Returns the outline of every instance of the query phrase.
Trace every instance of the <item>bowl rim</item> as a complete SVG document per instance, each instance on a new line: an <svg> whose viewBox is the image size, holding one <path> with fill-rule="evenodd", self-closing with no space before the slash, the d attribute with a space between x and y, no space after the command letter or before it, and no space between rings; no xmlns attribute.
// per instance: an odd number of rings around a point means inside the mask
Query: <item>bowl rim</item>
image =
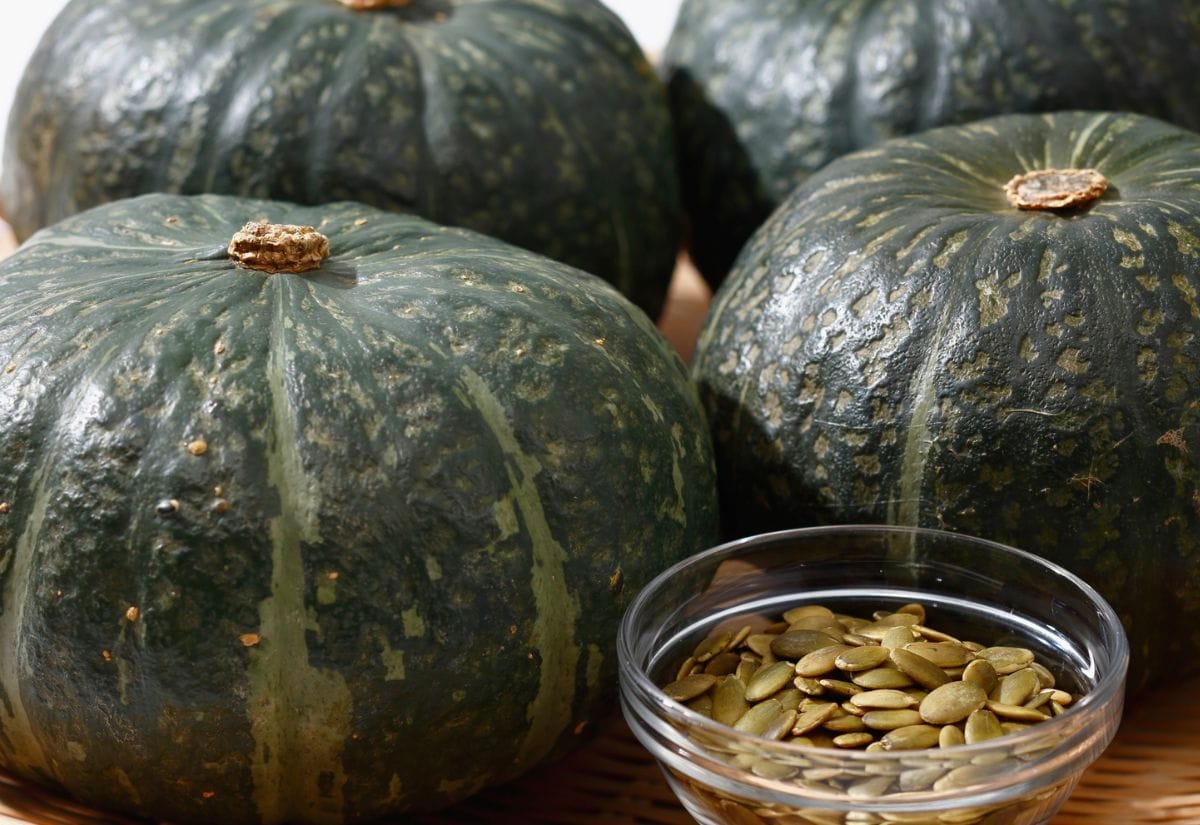
<svg viewBox="0 0 1200 825"><path fill-rule="evenodd" d="M640 590L621 619L617 643L618 664L622 696L630 705L655 706L655 716L668 715L676 721L729 741L774 754L843 759L852 764L900 763L927 753L936 753L942 749L884 751L836 750L810 745L771 740L741 732L697 712L667 696L634 658L632 625L666 582L681 572L717 558L738 556L744 548L825 534L877 534L894 533L958 539L1023 558L1070 582L1097 609L1100 622L1114 632L1115 645L1108 648L1113 664L1065 714L985 742L957 745L941 751L970 758L999 749L1011 750L1056 736L1070 744L1095 725L1081 724L1079 709L1114 707L1121 714L1130 653L1129 642L1120 619L1106 599L1085 580L1056 563L1019 548L966 533L920 526L861 523L849 523L785 529L755 534L723 542L680 561L658 574ZM774 785L755 776L755 785Z"/></svg>

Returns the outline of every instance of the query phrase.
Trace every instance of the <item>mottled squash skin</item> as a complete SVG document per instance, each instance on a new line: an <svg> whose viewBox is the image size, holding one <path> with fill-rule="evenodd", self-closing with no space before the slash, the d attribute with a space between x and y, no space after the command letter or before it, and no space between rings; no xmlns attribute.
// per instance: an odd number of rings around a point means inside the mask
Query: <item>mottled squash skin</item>
<svg viewBox="0 0 1200 825"><path fill-rule="evenodd" d="M708 431L685 366L645 315L598 278L474 233L354 204L305 207L216 196L151 195L96 208L38 233L0 266L0 656L0 765L17 774L60 785L91 804L172 821L203 823L350 822L401 811L438 808L564 752L615 707L616 625L631 596L658 571L717 540L715 471ZM223 249L244 221L258 219L319 227L330 239L331 256L312 273L272 275L236 267Z"/></svg>
<svg viewBox="0 0 1200 825"><path fill-rule="evenodd" d="M1063 108L1129 110L1159 117L1200 130L1194 82L1200 71L1200 3L1195 0L727 0L684 0L662 62L675 118L685 207L694 226L690 242L693 257L710 283L720 284L744 242L798 182L833 158L895 136L1003 113L1054 111Z"/></svg>
<svg viewBox="0 0 1200 825"><path fill-rule="evenodd" d="M900 139L834 161L799 187L752 239L715 300L697 345L693 370L714 431L724 512L734 536L819 522L880 522L945 527L1012 544L1053 559L1088 579L1115 605L1130 633L1135 661L1130 684L1194 668L1200 660L1200 243L1200 135L1134 114L1008 115ZM1061 214L1017 210L1002 191L1010 177L1043 167L1096 168L1110 181L1107 194L1090 206Z"/></svg>
<svg viewBox="0 0 1200 825"><path fill-rule="evenodd" d="M354 12L336 0L73 0L53 23L26 69L10 115L0 198L19 237L88 206L148 192L225 193L309 203L354 200L479 230L606 278L654 318L663 305L678 248L681 214L665 90L623 23L597 0L419 0L406 7Z"/></svg>

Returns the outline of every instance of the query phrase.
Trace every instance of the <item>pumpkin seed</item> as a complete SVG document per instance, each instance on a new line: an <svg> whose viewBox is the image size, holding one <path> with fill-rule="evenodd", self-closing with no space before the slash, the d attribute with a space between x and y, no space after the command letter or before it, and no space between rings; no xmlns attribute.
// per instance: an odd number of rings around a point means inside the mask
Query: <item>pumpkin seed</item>
<svg viewBox="0 0 1200 825"><path fill-rule="evenodd" d="M943 670L924 657L905 648L892 649L889 656L897 668L908 676L916 683L931 690L947 683L951 680Z"/></svg>
<svg viewBox="0 0 1200 825"><path fill-rule="evenodd" d="M876 730L890 730L919 724L923 721L919 712L911 709L899 709L897 710L871 710L863 715L862 720L867 727Z"/></svg>
<svg viewBox="0 0 1200 825"><path fill-rule="evenodd" d="M693 656L697 662L705 662L728 649L733 639L733 632L725 631L710 636L699 643L694 651Z"/></svg>
<svg viewBox="0 0 1200 825"><path fill-rule="evenodd" d="M820 686L826 690L848 697L852 696L863 691L865 689L853 683L844 680L823 678L818 681Z"/></svg>
<svg viewBox="0 0 1200 825"><path fill-rule="evenodd" d="M965 666L977 655L957 641L938 641L926 642L915 642L905 646L904 650L914 653L924 658L940 668L947 668Z"/></svg>
<svg viewBox="0 0 1200 825"><path fill-rule="evenodd" d="M936 746L939 740L940 730L938 726L929 724L916 724L895 729L886 733L881 739L884 748L888 750L907 750L926 749Z"/></svg>
<svg viewBox="0 0 1200 825"><path fill-rule="evenodd" d="M941 727L939 734L938 747L945 748L961 745L966 743L964 731L955 725L946 725Z"/></svg>
<svg viewBox="0 0 1200 825"><path fill-rule="evenodd" d="M792 608L786 611L782 615L783 621L787 622L789 625L797 621L808 617L817 616L822 618L829 622L837 621L835 615L828 607L818 604L809 604Z"/></svg>
<svg viewBox="0 0 1200 825"><path fill-rule="evenodd" d="M834 671L837 667L837 659L844 652L857 649L845 644L834 644L819 649L803 656L796 662L795 671L797 675L813 678L823 676Z"/></svg>
<svg viewBox="0 0 1200 825"><path fill-rule="evenodd" d="M999 680L996 698L1000 703L1015 705L1024 705L1040 688L1040 681L1036 673L1029 666L1003 676Z"/></svg>
<svg viewBox="0 0 1200 825"><path fill-rule="evenodd" d="M852 672L867 671L878 667L888 660L889 650L881 646L874 645L870 646L852 647L842 652L835 657L834 664L843 671Z"/></svg>
<svg viewBox="0 0 1200 825"><path fill-rule="evenodd" d="M991 662L998 675L1005 675L1029 666L1034 660L1034 654L1030 649L1008 646L996 646L982 649L976 655Z"/></svg>
<svg viewBox="0 0 1200 825"><path fill-rule="evenodd" d="M894 689L878 689L864 691L849 698L851 704L863 708L884 710L893 709L905 709L913 707L919 703L914 697L907 693Z"/></svg>
<svg viewBox="0 0 1200 825"><path fill-rule="evenodd" d="M988 701L987 694L977 685L960 681L945 684L931 691L919 705L919 711L922 718L928 723L935 725L953 724L964 720L974 711L984 706Z"/></svg>
<svg viewBox="0 0 1200 825"><path fill-rule="evenodd" d="M971 713L967 718L964 730L966 744L973 744L998 737L1004 733L999 720L993 712L987 709L979 709Z"/></svg>
<svg viewBox="0 0 1200 825"><path fill-rule="evenodd" d="M991 700L987 700L986 704L987 708L997 715L1009 720L1021 722L1038 722L1048 720L1049 716L1036 709L1031 709L1016 705L1008 704Z"/></svg>
<svg viewBox="0 0 1200 825"><path fill-rule="evenodd" d="M858 748L863 747L875 741L874 735L868 732L863 731L843 734L833 737L833 743L840 748Z"/></svg>
<svg viewBox="0 0 1200 825"><path fill-rule="evenodd" d="M746 700L753 703L773 695L792 682L794 675L794 663L786 661L779 661L761 668L756 672L746 687L745 696Z"/></svg>
<svg viewBox="0 0 1200 825"><path fill-rule="evenodd" d="M770 643L770 651L776 656L782 658L790 658L794 661L799 659L805 655L821 648L840 643L840 639L820 631L805 629L788 631L772 639Z"/></svg>
<svg viewBox="0 0 1200 825"><path fill-rule="evenodd" d="M840 715L836 710L835 712L824 724L825 730L836 733L853 732L858 732L865 731L866 726L861 718L841 711Z"/></svg>
<svg viewBox="0 0 1200 825"><path fill-rule="evenodd" d="M764 731L760 734L763 738L777 741L782 739L791 733L795 722L798 717L798 712L794 709L785 709L781 708L781 713L772 720Z"/></svg>
<svg viewBox="0 0 1200 825"><path fill-rule="evenodd" d="M885 632L880 642L881 647L891 650L891 649L902 648L906 645L916 641L916 636L908 626L898 626L891 628Z"/></svg>
<svg viewBox="0 0 1200 825"><path fill-rule="evenodd" d="M880 689L894 689L907 687L913 684L913 680L907 674L895 667L878 667L852 674L851 681L856 685L869 690Z"/></svg>
<svg viewBox="0 0 1200 825"><path fill-rule="evenodd" d="M772 699L768 699L750 707L748 711L732 726L736 731L757 736L761 736L783 712L779 703Z"/></svg>
<svg viewBox="0 0 1200 825"><path fill-rule="evenodd" d="M717 676L729 675L735 672L737 667L741 660L739 655L731 651L725 651L709 659L705 664L702 672Z"/></svg>
<svg viewBox="0 0 1200 825"><path fill-rule="evenodd" d="M794 722L792 733L798 736L805 734L822 726L834 713L838 707L833 703L819 703L801 711Z"/></svg>
<svg viewBox="0 0 1200 825"><path fill-rule="evenodd" d="M691 674L665 685L663 691L671 698L682 703L694 699L709 690L716 682L716 677L709 674Z"/></svg>
<svg viewBox="0 0 1200 825"><path fill-rule="evenodd" d="M965 666L961 679L977 685L990 695L996 689L998 682L998 677L992 664L986 659L977 658Z"/></svg>
<svg viewBox="0 0 1200 825"><path fill-rule="evenodd" d="M745 685L736 675L721 679L716 683L713 701L712 718L720 723L731 726L749 710L750 705L745 698Z"/></svg>

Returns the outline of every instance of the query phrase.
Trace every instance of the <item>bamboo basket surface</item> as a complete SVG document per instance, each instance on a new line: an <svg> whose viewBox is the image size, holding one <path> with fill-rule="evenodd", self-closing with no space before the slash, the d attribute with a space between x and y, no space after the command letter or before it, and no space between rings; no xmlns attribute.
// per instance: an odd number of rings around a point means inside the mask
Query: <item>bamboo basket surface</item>
<svg viewBox="0 0 1200 825"><path fill-rule="evenodd" d="M513 783L489 790L439 814L405 818L404 825L692 825L693 821L675 799L653 759L620 719L614 719L584 748ZM1133 698L1127 708L1117 739L1090 769L1050 825L1200 825L1200 679L1192 679ZM90 809L46 788L39 787L0 771L0 825L152 825ZM687 360L710 296L702 280L684 260L674 280L660 327ZM12 248L12 237L0 223L0 257Z"/></svg>

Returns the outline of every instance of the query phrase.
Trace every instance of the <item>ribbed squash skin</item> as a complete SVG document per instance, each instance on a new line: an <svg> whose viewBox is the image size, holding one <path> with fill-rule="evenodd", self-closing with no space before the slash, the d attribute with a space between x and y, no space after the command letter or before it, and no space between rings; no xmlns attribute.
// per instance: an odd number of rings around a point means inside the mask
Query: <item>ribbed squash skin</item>
<svg viewBox="0 0 1200 825"><path fill-rule="evenodd" d="M439 807L573 747L615 705L615 628L630 598L654 573L717 539L715 474L708 431L684 365L646 317L601 280L486 237L352 204L306 207L214 196L152 195L97 208L40 232L0 266L0 608L0 765L21 775L56 783L92 804L173 821L201 823L349 822L397 811ZM260 218L321 227L333 253L315 273L270 275L235 267L222 250L242 222Z"/></svg>
<svg viewBox="0 0 1200 825"><path fill-rule="evenodd" d="M888 142L832 162L797 189L753 238L717 296L698 341L693 370L714 431L723 508L733 535L818 522L884 522L949 528L1016 545L1062 563L1094 584L1121 613L1134 646L1131 686L1200 662L1200 365L1200 136L1147 117L1093 113L1004 116ZM1008 203L1002 189L1009 177L1043 167L1094 167L1109 179L1109 191L1091 207L1063 214L1022 211Z"/></svg>
<svg viewBox="0 0 1200 825"><path fill-rule="evenodd" d="M833 158L887 138L1002 113L1051 111L1064 108L1126 110L1157 116L1194 129L1200 128L1200 107L1195 104L1195 79L1200 73L1200 3L1188 0L808 0L684 0L663 60L677 132L685 206L693 223L692 254L710 283L720 284L743 243L798 182Z"/></svg>
<svg viewBox="0 0 1200 825"><path fill-rule="evenodd" d="M354 200L473 228L605 277L654 318L663 304L678 247L680 211L666 94L623 22L595 0L420 0L405 8L353 12L336 0L73 0L52 24L25 71L10 117L0 198L19 237L97 203L148 192L225 193L309 203Z"/></svg>

